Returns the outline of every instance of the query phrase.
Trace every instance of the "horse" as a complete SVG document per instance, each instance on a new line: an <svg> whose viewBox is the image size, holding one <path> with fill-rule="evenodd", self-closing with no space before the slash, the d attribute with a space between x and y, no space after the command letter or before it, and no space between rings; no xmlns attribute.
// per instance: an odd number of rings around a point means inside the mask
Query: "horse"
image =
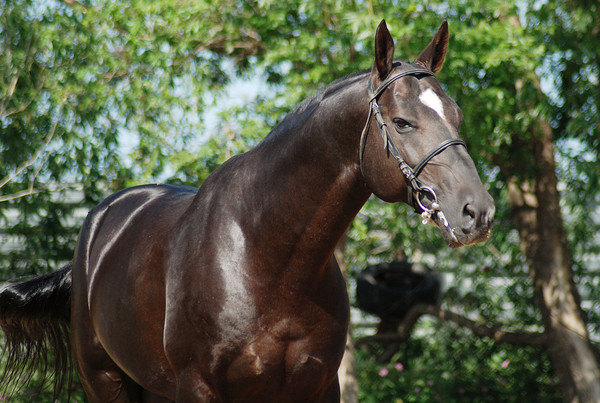
<svg viewBox="0 0 600 403"><path fill-rule="evenodd" d="M197 188L164 184L133 187L114 193L88 212L79 234L72 262L56 272L25 282L5 285L0 294L0 322L8 342L9 374L27 361L57 351L57 372L68 368L69 351L90 402L174 401L179 402L213 402L228 401L327 402L341 399L337 370L343 355L349 319L349 304L345 281L332 256L336 245L371 194L387 202L406 202L430 224L437 226L449 246L455 248L484 241L489 237L495 210L493 200L484 188L464 142L457 137L463 116L457 104L445 93L434 75L441 69L448 47L448 26L445 20L415 61L394 60L394 41L383 19L376 30L373 68L352 74L327 85L293 109L254 149L225 161Z"/></svg>

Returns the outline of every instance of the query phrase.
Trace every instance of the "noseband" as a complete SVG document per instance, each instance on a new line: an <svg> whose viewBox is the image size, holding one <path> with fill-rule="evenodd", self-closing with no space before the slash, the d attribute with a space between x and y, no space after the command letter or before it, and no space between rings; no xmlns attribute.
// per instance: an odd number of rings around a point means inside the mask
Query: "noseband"
<svg viewBox="0 0 600 403"><path fill-rule="evenodd" d="M452 139L444 141L437 147L424 156L418 164L412 169L400 154L392 139L377 102L378 98L390 84L402 77L409 76L434 76L434 72L424 69L414 68L399 73L387 79L374 91L370 80L368 89L370 100L369 114L365 125L361 134L359 156L361 170L364 177L363 156L370 120L374 116L384 143L384 148L394 157L407 181L408 198L407 203L414 208L416 212L422 215L425 224L433 215L437 214L443 226L448 226L448 222L440 208L436 194L432 188L422 183L417 177L431 159L453 145L467 146L462 139ZM427 196L432 200L430 206L425 206L424 201Z"/></svg>

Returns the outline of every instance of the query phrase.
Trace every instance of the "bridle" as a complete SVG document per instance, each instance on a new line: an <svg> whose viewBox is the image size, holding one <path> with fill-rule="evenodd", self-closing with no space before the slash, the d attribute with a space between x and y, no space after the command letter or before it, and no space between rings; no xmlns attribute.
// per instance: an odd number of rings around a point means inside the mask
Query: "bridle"
<svg viewBox="0 0 600 403"><path fill-rule="evenodd" d="M411 68L388 78L373 92L371 79L368 88L370 108L367 120L361 134L359 153L360 167L364 177L363 157L365 145L371 117L374 116L384 143L385 149L394 157L407 181L408 195L407 203L415 209L423 218L425 224L435 213L445 227L449 225L439 205L435 191L429 186L422 183L417 177L431 159L453 145L467 146L462 139L451 139L443 141L438 147L426 154L414 168L410 167L401 155L392 139L377 102L378 97L382 94L389 85L400 78L407 76L435 76L431 70L417 68ZM424 201L427 196L432 200L430 206L425 206Z"/></svg>

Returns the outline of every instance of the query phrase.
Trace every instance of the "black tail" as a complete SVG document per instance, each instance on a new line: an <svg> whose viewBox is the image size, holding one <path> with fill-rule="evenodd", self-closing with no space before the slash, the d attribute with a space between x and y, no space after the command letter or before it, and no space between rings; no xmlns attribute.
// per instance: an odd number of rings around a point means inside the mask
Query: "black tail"
<svg viewBox="0 0 600 403"><path fill-rule="evenodd" d="M71 358L69 340L70 299L71 287L71 273L72 265L69 263L59 270L50 274L37 277L25 282L8 284L0 288L0 326L4 333L4 342L3 357L6 361L0 380L0 389L12 393L28 383L35 371L41 369L43 378L50 368L55 376L53 381L55 400L60 392L65 381L71 377Z"/></svg>

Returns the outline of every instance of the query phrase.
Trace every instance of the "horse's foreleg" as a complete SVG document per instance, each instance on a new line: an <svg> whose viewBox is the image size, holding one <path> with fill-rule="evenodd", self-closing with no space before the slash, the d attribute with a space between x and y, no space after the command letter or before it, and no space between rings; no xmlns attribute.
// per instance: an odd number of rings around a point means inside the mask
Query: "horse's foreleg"
<svg viewBox="0 0 600 403"><path fill-rule="evenodd" d="M197 340L189 340L190 336L189 328L177 325L180 323L187 323L186 319L181 317L181 311L175 310L167 314L165 325L165 338L164 342L166 355L172 370L175 375L176 395L175 401L178 403L199 402L219 402L224 401L214 387L205 378L206 375L201 372L201 365L202 361L198 356L198 352L189 346L199 347Z"/></svg>

